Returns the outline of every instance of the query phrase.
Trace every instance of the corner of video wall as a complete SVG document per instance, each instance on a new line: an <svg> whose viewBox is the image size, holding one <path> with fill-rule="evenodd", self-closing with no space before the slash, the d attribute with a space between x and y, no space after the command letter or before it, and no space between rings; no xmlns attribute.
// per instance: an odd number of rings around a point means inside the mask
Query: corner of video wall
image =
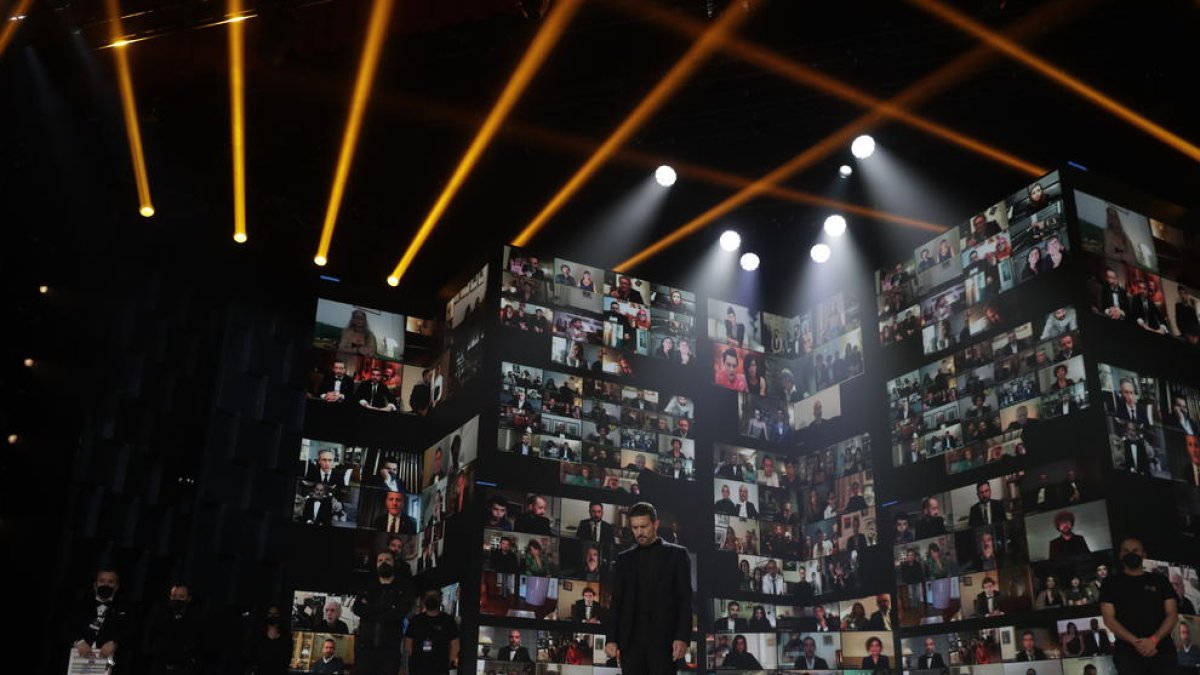
<svg viewBox="0 0 1200 675"><path fill-rule="evenodd" d="M480 419L477 414L459 422L433 443L419 446L419 437L433 426L417 424L446 404L476 377L482 364L483 313L479 312L487 284L487 267L478 272L448 303L444 322L413 317L338 299L321 297L316 304L305 433L300 444L292 510L292 550L302 554L294 563L293 578L305 579L294 589L290 611L292 647L288 668L293 672L351 672L355 669L364 593L385 563L394 567L394 578L417 611L418 590L432 584L423 577L444 564L448 524L467 511L474 490ZM458 619L460 592L458 581L442 586L443 610Z"/></svg>
<svg viewBox="0 0 1200 675"><path fill-rule="evenodd" d="M1175 480L1177 515L1186 526L1191 487L1187 477L1187 428L1156 411L1163 405L1189 424L1197 404L1189 387L1098 362L1089 348L1097 344L1110 354L1109 337L1089 328L1092 315L1129 323L1156 340L1172 334L1187 342L1184 327L1196 323L1196 305L1175 281L1168 302L1165 279L1148 270L1159 240L1183 249L1183 238L1166 226L1065 187L1054 171L919 247L908 258L876 271L878 334L890 367L886 382L892 463L901 486L910 471L920 487L896 498L883 517L890 536L905 670L916 672L1027 673L1116 673L1110 656L1117 637L1106 629L1098 604L1104 578L1120 571L1114 555L1115 537L1140 534L1110 523L1111 514L1130 508L1112 479L1112 470ZM1146 568L1167 576L1181 600L1184 648L1200 590L1193 561L1147 561ZM1096 443L1086 428L1100 418L1089 392L1100 390L1109 443ZM1081 277L1087 275L1091 304L1083 303ZM1118 260L1099 256L1107 240ZM1082 238L1072 233L1071 213L1076 213ZM1185 648L1179 664L1196 665Z"/></svg>

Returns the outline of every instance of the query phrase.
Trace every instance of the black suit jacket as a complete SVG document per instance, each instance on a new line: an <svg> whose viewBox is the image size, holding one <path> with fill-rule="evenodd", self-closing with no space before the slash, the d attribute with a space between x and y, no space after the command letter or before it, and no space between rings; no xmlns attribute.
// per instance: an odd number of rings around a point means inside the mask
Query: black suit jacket
<svg viewBox="0 0 1200 675"><path fill-rule="evenodd" d="M975 605L976 614L980 616L986 616L988 613L987 601L986 594L982 592L976 596ZM1001 609L1001 594L997 592L993 596L993 611L997 611Z"/></svg>
<svg viewBox="0 0 1200 675"><path fill-rule="evenodd" d="M740 617L732 620L733 625L730 626L730 617L723 617L715 622L714 630L722 632L730 632L739 633L747 631L747 619Z"/></svg>
<svg viewBox="0 0 1200 675"><path fill-rule="evenodd" d="M375 383L369 380L360 383L354 394L354 401L359 402L364 401L374 407L384 407L390 404L395 405L395 398L383 382ZM373 384L375 390L372 394Z"/></svg>
<svg viewBox="0 0 1200 675"><path fill-rule="evenodd" d="M1016 661L1023 662L1045 660L1046 656L1042 649L1034 647L1032 658L1023 650L1018 651Z"/></svg>
<svg viewBox="0 0 1200 675"><path fill-rule="evenodd" d="M1134 406L1134 411L1131 416L1128 406L1118 397L1115 406L1115 414L1117 418L1125 422L1132 421L1144 426L1151 425L1149 410L1141 401L1136 402Z"/></svg>
<svg viewBox="0 0 1200 675"><path fill-rule="evenodd" d="M1112 645L1109 636L1105 630L1102 628L1088 636L1084 641L1084 654L1089 656L1098 655L1106 655L1112 653Z"/></svg>
<svg viewBox="0 0 1200 675"><path fill-rule="evenodd" d="M573 604L571 619L575 621L582 622L586 621L586 606L584 600L580 599ZM601 606L599 602L593 602L593 614L592 618L603 622L605 619L605 609Z"/></svg>
<svg viewBox="0 0 1200 675"><path fill-rule="evenodd" d="M943 658L940 654L935 652L933 655L923 654L918 658L918 669L946 668Z"/></svg>
<svg viewBox="0 0 1200 675"><path fill-rule="evenodd" d="M314 520L313 512L315 500L309 497L305 501L302 514L302 520L306 523L312 522L317 525L322 525L327 526L332 524L332 511L331 500L324 500Z"/></svg>
<svg viewBox="0 0 1200 675"><path fill-rule="evenodd" d="M978 502L971 507L969 514L969 527L979 527L987 524L983 503ZM992 499L988 499L987 506L990 510L991 514L991 523L994 524L1005 522L1007 518L1005 510L1001 501Z"/></svg>
<svg viewBox="0 0 1200 675"><path fill-rule="evenodd" d="M876 610L871 616L868 622L868 628L874 630L885 630L884 619L884 613L880 610ZM899 626L894 608L889 607L888 618L894 631Z"/></svg>
<svg viewBox="0 0 1200 675"><path fill-rule="evenodd" d="M692 592L690 560L684 547L660 541L640 552L652 556L650 578L639 579L637 573L637 559L640 547L636 545L620 553L616 560L616 572L606 628L606 640L621 646L631 645L634 633L639 634L648 646L667 648L673 640L689 641L691 636L692 614ZM639 607L639 588L648 584L650 607ZM640 618L648 611L648 621Z"/></svg>
<svg viewBox="0 0 1200 675"><path fill-rule="evenodd" d="M415 521L412 517L405 514L402 518L400 525L400 534L416 534L417 530ZM382 531L386 531L388 524L388 514L385 512L377 516L373 523L373 529Z"/></svg>
<svg viewBox="0 0 1200 675"><path fill-rule="evenodd" d="M811 668L807 665L806 657L802 654L797 657L794 665L794 669L799 670L828 670L828 664L826 660L821 657L814 655L813 660L813 664Z"/></svg>
<svg viewBox="0 0 1200 675"><path fill-rule="evenodd" d="M589 518L581 521L578 526L577 531L577 535L580 540L596 542L596 534L593 528L593 521ZM614 537L612 525L605 521L601 520L599 524L599 543L606 544L610 544L614 543Z"/></svg>
<svg viewBox="0 0 1200 675"><path fill-rule="evenodd" d="M1128 318L1135 321L1140 320L1144 322L1148 328L1156 330L1160 329L1165 323L1162 314L1157 305L1144 295L1140 295L1134 297L1129 300L1129 313Z"/></svg>
<svg viewBox="0 0 1200 675"><path fill-rule="evenodd" d="M1107 284L1102 284L1100 300L1100 307L1102 311L1115 306L1127 315L1130 308L1128 295L1124 289L1118 286L1115 290L1116 298L1114 302L1114 290L1108 287Z"/></svg>
<svg viewBox="0 0 1200 675"><path fill-rule="evenodd" d="M344 375L339 379L330 372L324 375L319 385L313 393L319 397L327 393L334 391L335 381L341 380L340 392L344 398L349 398L353 396L355 392L354 378L349 375Z"/></svg>
<svg viewBox="0 0 1200 675"><path fill-rule="evenodd" d="M888 658L886 655L880 654L877 662L872 662L870 656L864 657L862 665L862 669L876 671L885 671L889 670L890 666Z"/></svg>
<svg viewBox="0 0 1200 675"><path fill-rule="evenodd" d="M523 663L532 663L527 647L519 646L514 650L511 646L507 645L501 648L497 661L513 661ZM515 656L513 653L515 650Z"/></svg>

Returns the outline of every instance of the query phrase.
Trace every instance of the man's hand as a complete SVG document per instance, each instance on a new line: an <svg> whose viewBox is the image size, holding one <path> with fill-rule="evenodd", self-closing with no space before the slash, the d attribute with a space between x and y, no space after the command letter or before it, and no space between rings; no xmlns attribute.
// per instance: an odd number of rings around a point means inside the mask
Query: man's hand
<svg viewBox="0 0 1200 675"><path fill-rule="evenodd" d="M79 639L74 645L80 657L87 658L92 655L92 649L89 643L82 639Z"/></svg>
<svg viewBox="0 0 1200 675"><path fill-rule="evenodd" d="M116 643L112 641L108 641L102 645L99 651L100 656L105 659L110 658L114 654L117 647Z"/></svg>
<svg viewBox="0 0 1200 675"><path fill-rule="evenodd" d="M610 658L619 658L620 652L618 644L615 642L610 641L606 642L604 650L606 655Z"/></svg>
<svg viewBox="0 0 1200 675"><path fill-rule="evenodd" d="M687 643L680 640L674 640L672 643L672 660L677 661L683 658L687 648Z"/></svg>
<svg viewBox="0 0 1200 675"><path fill-rule="evenodd" d="M1145 658L1150 658L1156 655L1157 651L1156 643L1152 639L1146 638L1139 638L1134 641L1133 645L1140 655Z"/></svg>

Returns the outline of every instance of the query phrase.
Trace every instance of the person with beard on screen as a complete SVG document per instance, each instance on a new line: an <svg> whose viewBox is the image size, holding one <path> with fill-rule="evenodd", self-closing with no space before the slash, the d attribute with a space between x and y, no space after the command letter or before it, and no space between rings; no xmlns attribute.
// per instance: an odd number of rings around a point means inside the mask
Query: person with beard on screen
<svg viewBox="0 0 1200 675"><path fill-rule="evenodd" d="M577 528L577 535L580 540L606 544L613 544L615 539L612 525L603 520L603 504L598 502L590 502L589 507L589 518L581 520Z"/></svg>
<svg viewBox="0 0 1200 675"><path fill-rule="evenodd" d="M522 645L522 636L519 630L514 629L509 631L509 640L508 644L500 649L497 660L506 662L527 663L532 663L532 659L527 648Z"/></svg>
<svg viewBox="0 0 1200 675"><path fill-rule="evenodd" d="M923 499L922 504L922 511L915 524L915 539L925 539L946 533L945 520L940 513L940 501L935 497L930 496Z"/></svg>
<svg viewBox="0 0 1200 675"><path fill-rule="evenodd" d="M1075 517L1072 511L1064 509L1055 514L1053 522L1060 535L1049 542L1049 560L1061 560L1077 556L1085 555L1091 551L1083 536L1078 534L1074 533Z"/></svg>
<svg viewBox="0 0 1200 675"><path fill-rule="evenodd" d="M1119 285L1117 272L1112 269L1105 269L1099 301L1100 310L1103 315L1112 320L1125 320L1129 313L1129 298L1124 288Z"/></svg>
<svg viewBox="0 0 1200 675"><path fill-rule="evenodd" d="M794 665L795 670L827 670L829 667L826 659L816 656L816 640L810 636L804 638L802 642L802 652L797 658Z"/></svg>
<svg viewBox="0 0 1200 675"><path fill-rule="evenodd" d="M686 548L663 541L658 535L659 520L654 505L640 501L629 509L629 523L636 545L618 554L606 632L605 654L610 658L619 658L623 675L657 675L675 670L674 663L684 657L691 634L692 606L691 565Z"/></svg>
<svg viewBox="0 0 1200 675"><path fill-rule="evenodd" d="M378 367L371 367L369 379L360 383L355 392L355 398L362 407L370 410L388 412L394 412L397 408L394 397L382 380L382 369Z"/></svg>
<svg viewBox="0 0 1200 675"><path fill-rule="evenodd" d="M346 397L354 394L354 382L353 377L347 374L345 362L339 359L334 361L330 372L324 374L314 393L316 397L326 402L338 403L345 401Z"/></svg>
<svg viewBox="0 0 1200 675"><path fill-rule="evenodd" d="M1007 522L1007 515L1003 503L998 500L991 499L991 485L986 481L980 481L976 487L978 502L971 507L969 513L969 527L977 527Z"/></svg>
<svg viewBox="0 0 1200 675"><path fill-rule="evenodd" d="M747 630L747 619L740 616L740 603L736 601L730 601L727 605L726 609L727 615L717 620L714 627L715 631L728 633L735 632L743 632Z"/></svg>

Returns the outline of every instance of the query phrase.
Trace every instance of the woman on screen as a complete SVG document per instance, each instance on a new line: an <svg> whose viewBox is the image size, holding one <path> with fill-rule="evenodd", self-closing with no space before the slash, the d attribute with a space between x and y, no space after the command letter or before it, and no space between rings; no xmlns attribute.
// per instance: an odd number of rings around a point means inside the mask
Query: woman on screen
<svg viewBox="0 0 1200 675"><path fill-rule="evenodd" d="M1026 267L1022 275L1022 281L1026 281L1035 277L1042 271L1042 254L1040 249L1036 245L1028 251L1026 261Z"/></svg>
<svg viewBox="0 0 1200 675"><path fill-rule="evenodd" d="M543 577L547 576L548 570L547 566L542 556L542 545L535 539L529 542L526 549L526 553L523 566L523 573L527 575Z"/></svg>
<svg viewBox="0 0 1200 675"><path fill-rule="evenodd" d="M748 644L745 636L739 634L734 637L732 648L726 656L723 663L723 668L729 668L743 670L759 670L763 667L754 655L748 652Z"/></svg>
<svg viewBox="0 0 1200 675"><path fill-rule="evenodd" d="M692 352L689 341L684 339L680 339L678 347L679 357L679 365L690 365L694 360L694 355Z"/></svg>
<svg viewBox="0 0 1200 675"><path fill-rule="evenodd" d="M767 384L766 379L762 373L763 369L761 362L761 358L756 355L748 355L744 360L745 377L748 391L761 396L767 396Z"/></svg>
<svg viewBox="0 0 1200 675"><path fill-rule="evenodd" d="M775 629L771 623L766 614L764 605L756 605L750 618L748 624L748 629L753 632L769 632Z"/></svg>
<svg viewBox="0 0 1200 675"><path fill-rule="evenodd" d="M566 365L577 368L587 368L587 361L582 342L573 342L570 348L567 356L565 360Z"/></svg>
<svg viewBox="0 0 1200 675"><path fill-rule="evenodd" d="M584 270L581 275L579 281L579 288L584 291L591 292L595 292L595 285L590 270Z"/></svg>
<svg viewBox="0 0 1200 675"><path fill-rule="evenodd" d="M1062 638L1063 652L1063 657L1075 657L1082 656L1084 644L1080 635L1074 622L1068 622L1066 632Z"/></svg>
<svg viewBox="0 0 1200 675"><path fill-rule="evenodd" d="M360 372L360 367L366 359L374 358L377 350L377 341L368 324L366 312L361 309L353 309L348 325L342 330L338 345L339 358L345 361L347 365L354 364L353 374Z"/></svg>
<svg viewBox="0 0 1200 675"><path fill-rule="evenodd" d="M852 607L850 613L843 617L842 626L843 630L863 630L867 629L868 619L866 615L864 605L860 602L855 602Z"/></svg>
<svg viewBox="0 0 1200 675"><path fill-rule="evenodd" d="M1038 609L1053 608L1065 606L1066 602L1064 597L1057 587L1057 579L1052 575L1046 577L1044 590L1039 591L1035 605Z"/></svg>

